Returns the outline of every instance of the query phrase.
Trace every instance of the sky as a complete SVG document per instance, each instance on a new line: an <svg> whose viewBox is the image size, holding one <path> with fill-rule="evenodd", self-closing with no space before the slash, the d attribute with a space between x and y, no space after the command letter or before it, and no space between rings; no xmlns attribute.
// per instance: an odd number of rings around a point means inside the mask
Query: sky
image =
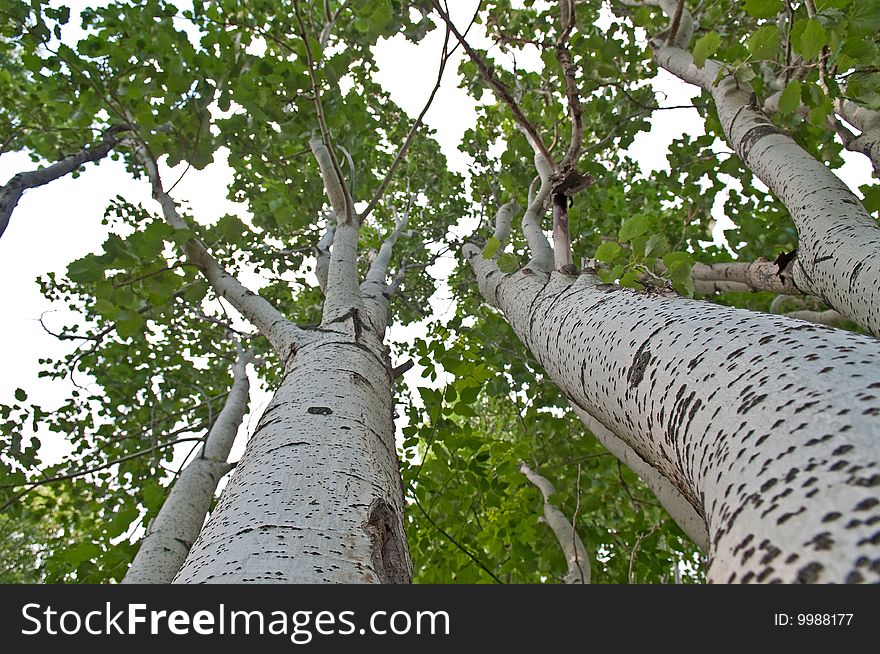
<svg viewBox="0 0 880 654"><path fill-rule="evenodd" d="M106 159L97 165L89 165L76 180L69 176L24 194L0 243L0 398L0 403L11 401L15 388L26 388L30 400L47 408L59 406L74 388L69 381L39 379L40 357L60 358L72 349L69 341L60 341L42 330L39 317L54 331L76 322L76 317L43 299L35 280L50 270L62 274L70 262L98 248L109 232L100 222L110 199L117 195L157 211L145 180L134 181L119 162ZM420 112L432 88L443 35L437 29L416 45L399 36L382 42L373 50L379 67L375 79L389 92L393 100L414 118ZM448 66L442 86L424 122L433 129L452 170L468 175L470 161L457 147L465 131L476 123L476 102L458 87L457 67L462 55L460 49ZM228 212L247 218L247 208L225 200L226 186L232 175L221 152L216 161L201 171L189 170L174 189L175 200L189 202L201 223L211 223ZM657 112L652 120L652 131L640 134L628 151L639 163L644 174L668 168L665 147L683 134L702 134L702 122L695 109ZM660 106L685 105L699 93L662 70L653 84ZM271 395L254 382L250 415L246 418L230 460L236 460ZM870 166L864 156L845 153L847 163L839 174L854 190L870 180ZM36 166L25 153L8 153L0 156L0 184L16 173ZM42 456L55 461L67 451L63 438L43 434ZM476 7L476 0L456 0L452 5L453 19L466 26ZM431 303L436 313L450 312L449 290L441 287ZM517 64L539 70L541 63L536 51L525 50L517 55ZM410 340L419 333L420 325L391 329L391 340ZM718 223L715 241L723 242L723 228L731 224L723 215L720 199L714 212ZM61 38L71 43L80 35L75 18ZM490 45L477 27L468 35L473 44L483 47ZM183 165L175 169L162 168L162 178L174 181L183 173ZM425 385L417 367L406 375L407 384ZM452 260L441 260L432 272L439 278L453 265ZM66 1L73 15L92 2ZM259 280L245 277L242 281L259 287ZM500 66L510 66L503 56L496 60Z"/></svg>

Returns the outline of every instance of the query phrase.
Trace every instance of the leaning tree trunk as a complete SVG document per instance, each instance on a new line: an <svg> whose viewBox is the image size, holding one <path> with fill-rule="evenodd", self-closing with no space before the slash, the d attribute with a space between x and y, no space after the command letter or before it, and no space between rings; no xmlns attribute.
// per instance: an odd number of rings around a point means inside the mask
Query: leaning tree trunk
<svg viewBox="0 0 880 654"><path fill-rule="evenodd" d="M880 352L876 340L791 319L676 297L640 294L624 288L601 284L592 273L574 277L525 269L505 276L472 245L465 249L484 297L503 312L513 329L571 401L599 421L668 479L706 520L710 539L708 579L715 582L880 582L880 428Z"/></svg>
<svg viewBox="0 0 880 654"><path fill-rule="evenodd" d="M802 292L819 297L828 305L876 336L880 336L880 228L853 192L828 168L800 146L794 139L777 128L755 103L750 87L742 85L733 74L726 74L718 62L707 59L702 67L696 66L690 53L685 48L693 33L692 23L685 22L671 41L653 40L654 58L658 65L685 82L698 86L711 95L723 130L729 142L748 169L767 185L786 207L798 231L798 252L784 272ZM668 13L672 13L676 3L663 0L657 3Z"/></svg>
<svg viewBox="0 0 880 654"><path fill-rule="evenodd" d="M204 522L219 481L232 468L227 459L248 406L249 386L246 369L250 354L241 352L233 367L233 382L223 408L212 426L198 455L183 469L158 514L150 525L137 553L122 582L165 584L170 583L181 567Z"/></svg>

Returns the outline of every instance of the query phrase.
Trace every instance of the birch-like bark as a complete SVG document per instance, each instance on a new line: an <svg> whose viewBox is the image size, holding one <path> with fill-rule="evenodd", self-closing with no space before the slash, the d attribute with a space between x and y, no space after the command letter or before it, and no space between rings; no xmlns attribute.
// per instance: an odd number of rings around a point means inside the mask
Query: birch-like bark
<svg viewBox="0 0 880 654"><path fill-rule="evenodd" d="M566 559L567 567L567 572L564 578L564 584L589 584L591 579L591 571L590 560L582 540L575 530L572 524L559 508L550 502L550 498L556 492L551 482L525 464L521 463L520 472L541 492L543 499L543 516L545 521L554 533Z"/></svg>
<svg viewBox="0 0 880 654"><path fill-rule="evenodd" d="M530 193L528 205L522 221L522 229L527 241L532 257L526 268L538 271L549 272L554 269L555 261L554 252L542 229L542 224L546 209L546 202L552 187L551 176L553 172L553 165L539 150L534 142L529 140L535 152L534 162L540 182L539 188L534 194Z"/></svg>
<svg viewBox="0 0 880 654"><path fill-rule="evenodd" d="M847 582L880 581L880 570L871 564L880 557L880 420L880 353L874 339L790 319L671 296L648 295L605 284L589 273L576 278L520 271L505 276L472 245L465 248L484 298L502 311L511 326L571 402L595 418L674 485L705 516L710 540L708 579L715 582Z"/></svg>
<svg viewBox="0 0 880 654"><path fill-rule="evenodd" d="M655 41L654 56L659 65L682 80L700 87L712 95L722 127L729 141L746 166L776 194L787 208L798 230L799 240L797 256L789 266L794 285L815 296L876 336L880 334L880 228L849 188L823 164L810 155L790 137L778 130L760 109L753 104L749 91L739 85L733 76L723 74L715 84L721 69L718 63L708 59L702 69L695 66L691 55L684 50Z"/></svg>
<svg viewBox="0 0 880 654"><path fill-rule="evenodd" d="M870 159L876 175L880 176L880 112L870 110L851 101L837 98L834 102L835 113L861 132L858 136L840 125L839 121L831 115L829 119L829 126L837 132L845 148L850 151L861 153ZM782 91L778 90L767 97L763 104L764 113L777 113L780 109L779 105L782 95ZM807 105L801 104L796 111L802 117L806 119L810 113Z"/></svg>
<svg viewBox="0 0 880 654"><path fill-rule="evenodd" d="M248 406L249 384L246 369L251 353L240 352L233 368L233 383L223 408L212 426L198 455L183 469L158 514L150 525L137 553L121 583L169 584L178 572L203 525L219 481L232 467L226 462Z"/></svg>
<svg viewBox="0 0 880 654"><path fill-rule="evenodd" d="M792 278L774 262L759 259L751 262L730 262L710 264L695 263L692 270L692 276L695 283L701 282L714 285L714 289L736 291L753 291L757 292L766 291L784 295L799 295L803 293L795 284Z"/></svg>
<svg viewBox="0 0 880 654"><path fill-rule="evenodd" d="M859 135L845 144L848 149L863 153L871 160L875 174L880 177L880 112L871 110L846 99L837 99L835 103L835 110L841 117L860 131Z"/></svg>
<svg viewBox="0 0 880 654"><path fill-rule="evenodd" d="M41 169L19 173L13 176L5 186L0 186L0 238L8 226L11 215L25 191L42 186L74 172L86 163L99 161L108 155L118 142L117 134L124 128L118 127L107 131L100 143L90 148L85 148L74 154L67 156L52 164Z"/></svg>
<svg viewBox="0 0 880 654"><path fill-rule="evenodd" d="M386 330L388 319L388 301L390 296L387 278L393 249L400 235L408 223L410 207L408 207L396 222L395 227L383 242L378 253L374 259L363 282L360 287L360 294L363 299L366 317L376 334L382 337Z"/></svg>
<svg viewBox="0 0 880 654"><path fill-rule="evenodd" d="M683 531L704 551L708 550L708 537L704 518L688 500L659 472L643 460L627 445L595 418L579 406L572 403L572 408L584 424L603 446L620 461L629 467L652 491L657 499ZM494 235L503 246L510 236L512 219L518 209L516 203L508 203L501 207L496 216L496 227ZM539 252L543 250L548 261L552 262L554 258L552 247L541 231L540 239L534 238L529 242L531 247L537 247ZM535 257L523 270L533 270ZM522 229L526 230L526 221L524 217ZM534 204L530 189L530 205ZM540 154L536 152L536 164L539 160ZM545 268L542 272L550 272ZM492 260L497 260L497 254Z"/></svg>
<svg viewBox="0 0 880 654"><path fill-rule="evenodd" d="M608 451L637 475L653 493L658 502L666 509L670 516L688 537L705 552L709 550L709 539L705 519L684 495L655 467L645 460L629 446L584 409L572 402L571 405L575 413L596 438Z"/></svg>
<svg viewBox="0 0 880 654"><path fill-rule="evenodd" d="M384 346L366 330L357 341L347 333L322 330L287 362L283 380L263 415L234 474L174 582L180 583L408 583L412 570L403 529L404 503L394 439L391 367Z"/></svg>
<svg viewBox="0 0 880 654"><path fill-rule="evenodd" d="M326 293L330 262L330 250L334 240L336 227L335 222L329 215L327 218L328 223L325 232L319 241L316 246L316 262L315 273L322 293Z"/></svg>
<svg viewBox="0 0 880 654"><path fill-rule="evenodd" d="M409 583L412 567L404 532L404 502L393 425L393 374L382 331L362 319L364 302L358 282L357 259L358 219L350 209L353 205L322 141L311 142L337 222L326 285L322 325L294 351L283 357L286 372L217 506L175 579L176 583Z"/></svg>
<svg viewBox="0 0 880 654"><path fill-rule="evenodd" d="M327 146L319 139L312 139L310 146L319 165L324 183L336 222L336 228L328 268L322 324L326 326L344 319L350 315L357 324L364 309L358 281L357 262L359 223L356 215L350 209L354 203L348 196L343 182L336 173Z"/></svg>
<svg viewBox="0 0 880 654"><path fill-rule="evenodd" d="M788 317L833 327L837 327L846 322L846 318L837 312L833 310L816 311L812 310L798 310L784 314Z"/></svg>

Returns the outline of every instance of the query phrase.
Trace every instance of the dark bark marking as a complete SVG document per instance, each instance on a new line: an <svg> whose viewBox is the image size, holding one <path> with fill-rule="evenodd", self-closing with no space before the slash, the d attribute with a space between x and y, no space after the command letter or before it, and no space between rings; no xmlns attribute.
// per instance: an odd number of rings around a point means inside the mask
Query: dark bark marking
<svg viewBox="0 0 880 654"><path fill-rule="evenodd" d="M820 575L824 568L819 562L813 562L801 568L798 572L796 580L797 583L806 584L810 584L817 583Z"/></svg>
<svg viewBox="0 0 880 654"><path fill-rule="evenodd" d="M382 498L376 498L370 505L367 518L362 527L371 540L371 556L374 569L382 584L409 584L411 580L411 573L406 552L406 540L399 525L399 521L391 505Z"/></svg>
<svg viewBox="0 0 880 654"><path fill-rule="evenodd" d="M745 133L740 140L739 146L740 155L744 161L748 160L751 150L760 140L767 136L782 133L772 123L762 123L754 126Z"/></svg>

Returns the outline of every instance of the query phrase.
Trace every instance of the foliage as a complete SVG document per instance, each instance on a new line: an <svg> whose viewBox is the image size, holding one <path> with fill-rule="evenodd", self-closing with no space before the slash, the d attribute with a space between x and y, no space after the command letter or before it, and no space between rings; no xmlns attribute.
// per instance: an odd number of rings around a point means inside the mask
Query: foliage
<svg viewBox="0 0 880 654"><path fill-rule="evenodd" d="M44 376L81 385L61 407L38 407L21 390L0 407L0 553L6 581L108 581L122 578L143 526L157 513L186 451L197 446L228 390L235 338L244 338L267 362L257 373L267 389L277 384L283 371L263 338L247 335L178 249L185 239L197 236L229 271L259 278L260 292L294 322L313 325L320 317L321 296L314 284L314 247L326 227L324 190L307 143L319 130L307 54L313 54L328 129L345 157L339 163L358 202L372 198L414 122L375 80L374 45L399 33L418 43L435 25L430 1L378 0L196 0L186 10L167 0L121 0L79 13L38 0L7 0L0 15L0 152L21 151L48 162L95 143L111 126L128 125L162 163L200 169L225 156L233 173L226 194L244 210L207 225L200 217L197 197L181 208L191 230L174 232L148 208L118 196L106 210L107 237L100 249L72 263L64 276L46 275L40 285L46 297L80 317L58 335L76 346L66 359L41 361ZM423 382L400 389L403 475L411 510L408 531L418 582L556 582L565 574L563 556L548 527L539 522L542 500L518 470L524 460L556 484L558 502L596 558L593 576L598 583L647 582L700 581L701 556L630 471L618 465L572 415L567 403L498 314L484 306L465 267L429 275L432 264L458 249L461 230L511 200L525 207L535 172L531 147L468 57L458 66L462 88L479 100L476 123L459 145L472 161L468 180L450 171L431 130L421 127L384 195L361 229L362 274L398 215L412 204L410 223L395 249L395 267L408 273L392 305L393 320L418 332L415 342L397 343L394 353L417 360ZM645 37L662 33L668 21L658 9L589 0L577 3L578 22L569 44L579 75L585 142L578 169L596 180L568 209L575 261L594 264L603 280L650 292L659 287L692 296L692 264L774 257L797 247L797 234L784 206L722 145L725 137L706 93L689 108L671 108L648 82L658 73ZM835 100L848 99L867 109L880 109L877 31L880 26L880 2L817 0L815 16L804 5L772 0L702 2L692 51L697 66L714 57L752 89L758 104L779 92L777 123L834 170L842 165L842 146L827 125ZM571 135L557 54L558 9L554 3L484 0L475 20L493 47L478 51L510 90L555 154ZM666 152L669 168L645 175L629 150L662 110L705 123L704 134L674 139ZM510 271L529 258L517 217L509 245L488 236L483 255ZM767 311L772 295L727 293L709 300ZM52 466L40 458L41 439L65 439L71 452ZM438 290L455 299L453 317L427 315ZM112 154L138 179L143 172L125 143ZM877 185L862 187L867 209L880 212ZM721 246L716 221L720 210L732 223ZM537 70L516 64L531 53L541 62ZM83 27L78 41L66 36L75 23Z"/></svg>

